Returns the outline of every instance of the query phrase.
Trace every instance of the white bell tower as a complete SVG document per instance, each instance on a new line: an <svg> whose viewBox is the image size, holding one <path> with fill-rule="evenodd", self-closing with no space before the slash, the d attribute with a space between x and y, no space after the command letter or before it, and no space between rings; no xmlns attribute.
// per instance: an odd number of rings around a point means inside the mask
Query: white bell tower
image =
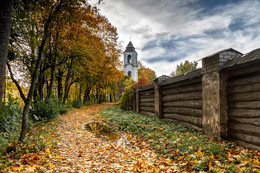
<svg viewBox="0 0 260 173"><path fill-rule="evenodd" d="M138 72L137 59L137 55L138 55L131 41L130 41L127 46L124 52L124 69L125 75L126 75L130 77L135 81L137 82L138 80Z"/></svg>

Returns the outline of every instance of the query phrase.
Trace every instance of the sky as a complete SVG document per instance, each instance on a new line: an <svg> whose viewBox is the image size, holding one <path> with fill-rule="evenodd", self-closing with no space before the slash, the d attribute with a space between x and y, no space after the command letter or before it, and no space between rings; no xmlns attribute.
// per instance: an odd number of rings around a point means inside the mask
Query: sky
<svg viewBox="0 0 260 173"><path fill-rule="evenodd" d="M247 53L260 47L260 0L102 0L105 2L97 6L101 14L107 17L111 24L117 28L119 39L119 43L123 51L130 40L130 38L138 54L138 59L147 67L155 71L157 76L168 75L175 70L177 65L186 60L193 61L198 61L200 68L201 64L200 59L214 53L225 49L232 48L242 53ZM93 5L97 0L89 0ZM123 56L119 59L123 62Z"/></svg>

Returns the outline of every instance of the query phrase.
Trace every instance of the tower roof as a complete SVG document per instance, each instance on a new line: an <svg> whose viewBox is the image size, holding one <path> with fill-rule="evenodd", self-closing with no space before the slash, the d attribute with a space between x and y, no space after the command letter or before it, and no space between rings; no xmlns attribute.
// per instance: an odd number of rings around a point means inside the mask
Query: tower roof
<svg viewBox="0 0 260 173"><path fill-rule="evenodd" d="M127 46L125 50L125 52L136 52L134 47L131 41L130 41Z"/></svg>

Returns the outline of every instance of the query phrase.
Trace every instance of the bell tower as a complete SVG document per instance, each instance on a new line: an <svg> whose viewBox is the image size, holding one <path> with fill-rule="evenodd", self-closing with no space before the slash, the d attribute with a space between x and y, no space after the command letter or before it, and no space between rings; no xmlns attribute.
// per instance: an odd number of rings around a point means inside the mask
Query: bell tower
<svg viewBox="0 0 260 173"><path fill-rule="evenodd" d="M127 46L124 52L124 69L125 75L129 76L130 77L135 81L137 82L138 80L138 74L137 59L137 55L138 55L131 41L130 41Z"/></svg>

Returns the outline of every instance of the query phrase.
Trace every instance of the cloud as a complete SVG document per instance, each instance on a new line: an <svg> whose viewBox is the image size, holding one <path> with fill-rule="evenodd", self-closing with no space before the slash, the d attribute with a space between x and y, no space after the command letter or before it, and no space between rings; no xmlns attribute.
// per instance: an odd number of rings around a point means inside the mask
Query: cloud
<svg viewBox="0 0 260 173"><path fill-rule="evenodd" d="M130 0L105 0L105 5L99 6L100 12L106 16L113 25L117 27L119 36L119 40L123 50L129 42L130 37L138 53L138 57L144 65L156 71L157 75L165 74L169 75L179 63L186 60L195 61L220 50L229 48L233 48L244 53L248 52L260 46L260 17L259 13L260 5L260 0L249 0L245 1L239 0L220 0L216 1L200 0Z"/></svg>

